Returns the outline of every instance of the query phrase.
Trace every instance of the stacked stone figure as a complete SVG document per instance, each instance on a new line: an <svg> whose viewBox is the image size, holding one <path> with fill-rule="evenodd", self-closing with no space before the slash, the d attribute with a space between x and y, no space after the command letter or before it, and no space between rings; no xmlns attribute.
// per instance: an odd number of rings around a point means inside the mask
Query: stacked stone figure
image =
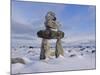
<svg viewBox="0 0 100 75"><path fill-rule="evenodd" d="M53 39L57 39L56 44L56 46L54 54L57 59L59 56L60 55L64 56L64 53L63 48L61 44L61 38L65 37L64 36L64 32L60 31L59 28L59 22L58 24L57 19L54 12L50 11L46 14L45 18L45 22L44 22L46 30L45 28L45 30L41 30L38 32L37 33L38 37L42 38L41 50L40 55L40 60L45 59L50 57L50 52L51 54L50 49L50 45L48 41L48 40Z"/></svg>

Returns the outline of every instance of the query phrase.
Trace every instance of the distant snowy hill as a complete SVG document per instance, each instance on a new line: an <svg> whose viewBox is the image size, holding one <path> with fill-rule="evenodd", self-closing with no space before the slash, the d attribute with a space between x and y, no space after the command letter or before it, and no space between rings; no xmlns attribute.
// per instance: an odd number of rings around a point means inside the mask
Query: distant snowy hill
<svg viewBox="0 0 100 75"><path fill-rule="evenodd" d="M17 40L19 41L16 40L12 41L12 47L18 47L25 46L29 47L30 46L37 47L41 47L41 43L42 39L40 38L36 38L38 39L33 38L33 40L28 40L30 41L26 40ZM67 42L67 41L62 40L62 46L65 47L82 47L80 46L85 47L87 46L88 48L88 46L93 47L95 47L95 40L84 40L76 41L68 43ZM56 40L49 40L49 44L50 42L51 47L55 47L56 45Z"/></svg>
<svg viewBox="0 0 100 75"><path fill-rule="evenodd" d="M70 43L66 43L68 42L63 40L62 43L64 47L77 47L81 46L85 47L86 46L90 46L95 47L95 40L83 40L75 41Z"/></svg>

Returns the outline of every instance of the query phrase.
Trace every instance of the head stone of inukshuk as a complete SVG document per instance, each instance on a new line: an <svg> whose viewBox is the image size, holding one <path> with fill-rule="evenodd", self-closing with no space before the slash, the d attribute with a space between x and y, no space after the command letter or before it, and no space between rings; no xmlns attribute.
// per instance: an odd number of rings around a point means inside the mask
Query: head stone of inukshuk
<svg viewBox="0 0 100 75"><path fill-rule="evenodd" d="M54 30L58 30L59 29L59 25L56 20L56 16L54 12L50 11L46 14L45 19L45 25L46 29Z"/></svg>
<svg viewBox="0 0 100 75"><path fill-rule="evenodd" d="M45 22L44 22L46 30L43 30L38 33L39 36L43 38L42 40L41 49L40 55L40 59L43 59L48 58L52 55L52 52L50 52L50 45L48 41L50 39L56 38L57 40L56 45L55 52L53 52L53 53L56 57L56 58L60 56L58 55L62 55L63 57L64 53L63 48L61 44L61 38L64 37L64 33L60 31L59 30L59 23L55 20L57 20L55 13L51 11L47 12L47 13L45 17ZM61 37L57 36L59 35L63 35Z"/></svg>

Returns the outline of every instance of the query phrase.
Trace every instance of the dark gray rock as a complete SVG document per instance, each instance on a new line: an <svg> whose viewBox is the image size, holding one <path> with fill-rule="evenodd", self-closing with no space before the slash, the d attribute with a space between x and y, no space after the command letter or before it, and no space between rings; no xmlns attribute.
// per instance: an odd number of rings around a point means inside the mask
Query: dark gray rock
<svg viewBox="0 0 100 75"><path fill-rule="evenodd" d="M68 57L75 57L76 55L77 54L72 54Z"/></svg>
<svg viewBox="0 0 100 75"><path fill-rule="evenodd" d="M24 60L25 59L19 58L11 58L11 64L21 63L22 64L26 64Z"/></svg>

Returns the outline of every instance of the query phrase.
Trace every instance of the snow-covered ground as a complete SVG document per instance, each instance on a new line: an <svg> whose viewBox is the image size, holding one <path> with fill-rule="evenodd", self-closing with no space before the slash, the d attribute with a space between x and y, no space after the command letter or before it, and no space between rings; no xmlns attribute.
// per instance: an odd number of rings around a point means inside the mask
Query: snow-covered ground
<svg viewBox="0 0 100 75"><path fill-rule="evenodd" d="M50 59L45 61L41 60L39 60L40 48L30 48L26 46L13 48L12 48L11 52L12 50L12 58L16 58L17 57L22 58L25 62L25 64L18 63L12 64L12 74L21 73L30 73L45 72L60 71L78 70L87 69L95 69L95 51L96 53L95 46L95 40L94 42L92 41L82 41L80 42L74 42L71 44L65 44L63 45L64 49L64 57L60 56L60 57L56 59L55 57L50 58Z"/></svg>

